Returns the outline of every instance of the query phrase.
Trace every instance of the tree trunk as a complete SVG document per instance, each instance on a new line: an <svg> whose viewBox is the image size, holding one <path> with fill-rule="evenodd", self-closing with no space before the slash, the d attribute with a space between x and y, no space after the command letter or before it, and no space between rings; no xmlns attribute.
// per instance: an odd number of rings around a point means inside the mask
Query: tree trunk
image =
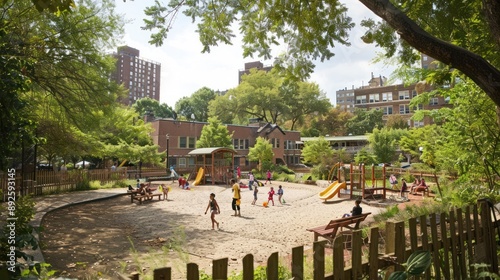
<svg viewBox="0 0 500 280"><path fill-rule="evenodd" d="M463 48L457 46L432 36L427 32L421 28L388 0L358 0L362 3L369 9L388 23L391 27L395 29L402 39L419 51L455 68L462 72L471 79L494 101L497 106L500 106L500 70L496 68L480 56ZM493 1L484 1L488 3ZM487 20L492 21L488 17Z"/></svg>

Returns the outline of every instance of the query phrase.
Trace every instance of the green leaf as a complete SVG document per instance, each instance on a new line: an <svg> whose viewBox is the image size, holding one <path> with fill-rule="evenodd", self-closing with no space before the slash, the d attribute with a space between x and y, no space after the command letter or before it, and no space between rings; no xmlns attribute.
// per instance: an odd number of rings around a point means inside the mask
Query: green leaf
<svg viewBox="0 0 500 280"><path fill-rule="evenodd" d="M424 271L428 269L431 263L431 255L429 251L417 251L413 253L412 253L408 259L407 264L407 270L408 274L413 275L419 275L423 273Z"/></svg>
<svg viewBox="0 0 500 280"><path fill-rule="evenodd" d="M404 271L396 271L392 273L388 279L391 280L406 280L407 278L407 273Z"/></svg>

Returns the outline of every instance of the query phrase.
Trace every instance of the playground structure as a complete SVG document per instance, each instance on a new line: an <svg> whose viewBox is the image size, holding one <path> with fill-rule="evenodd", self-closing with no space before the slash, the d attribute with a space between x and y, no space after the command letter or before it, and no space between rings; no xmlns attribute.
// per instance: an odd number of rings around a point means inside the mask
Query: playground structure
<svg viewBox="0 0 500 280"><path fill-rule="evenodd" d="M197 173L193 185L201 185L209 183L216 184L220 183L224 184L228 184L229 180L233 178L234 162L234 155L236 152L233 148L217 147L211 148L203 148L195 149L187 154L195 156L195 164L193 174Z"/></svg>
<svg viewBox="0 0 500 280"><path fill-rule="evenodd" d="M319 198L326 201L336 196L351 199L358 197L365 199L387 199L387 193L397 191L390 188L387 183L387 171L385 166L378 166L372 165L368 173L364 164L355 165L351 163L347 165L339 162L332 167L329 173L328 178L329 186L319 193Z"/></svg>

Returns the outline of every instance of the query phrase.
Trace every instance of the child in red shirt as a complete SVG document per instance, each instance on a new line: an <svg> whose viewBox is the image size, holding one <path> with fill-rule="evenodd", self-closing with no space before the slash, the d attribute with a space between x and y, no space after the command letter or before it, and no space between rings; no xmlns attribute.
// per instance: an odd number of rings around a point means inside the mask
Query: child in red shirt
<svg viewBox="0 0 500 280"><path fill-rule="evenodd" d="M273 198L275 194L273 187L270 187L270 191L268 193L269 197L268 195L268 205L270 200L271 201L273 206L274 206L274 198Z"/></svg>

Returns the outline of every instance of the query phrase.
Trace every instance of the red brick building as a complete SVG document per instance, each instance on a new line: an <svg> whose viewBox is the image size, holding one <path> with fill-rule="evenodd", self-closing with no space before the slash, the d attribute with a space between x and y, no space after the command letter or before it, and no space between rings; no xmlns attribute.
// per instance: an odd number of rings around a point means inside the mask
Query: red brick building
<svg viewBox="0 0 500 280"><path fill-rule="evenodd" d="M236 152L234 166L240 166L242 170L248 171L257 166L255 162L250 163L248 160L249 149L255 145L257 137L262 137L268 140L273 146L273 150L274 154L273 163L287 165L300 163L301 150L299 148L298 143L300 143L300 132L296 131L284 131L278 126L274 124L256 122L247 126L239 125L227 125L228 131L233 134L233 147ZM167 144L168 146L168 156L169 166L175 165L178 170L188 170L195 167L195 158L187 153L197 148L196 141L200 137L202 129L208 123L202 122L179 121L171 119L158 119L151 122L154 130L152 134L153 142L160 146L159 151L167 155Z"/></svg>

